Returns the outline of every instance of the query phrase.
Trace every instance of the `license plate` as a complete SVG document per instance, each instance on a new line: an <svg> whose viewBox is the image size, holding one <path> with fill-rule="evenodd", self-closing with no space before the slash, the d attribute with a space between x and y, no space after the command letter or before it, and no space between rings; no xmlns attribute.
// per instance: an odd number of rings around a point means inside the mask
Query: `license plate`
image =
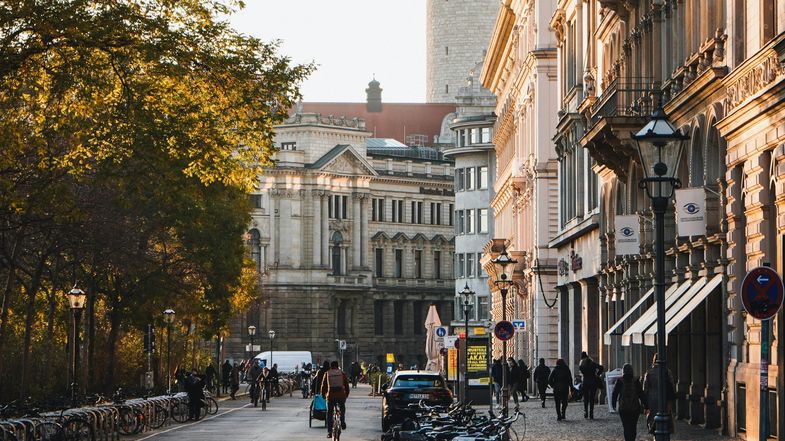
<svg viewBox="0 0 785 441"><path fill-rule="evenodd" d="M418 399L416 400L424 399L428 399L430 395L426 394L409 394L409 398L412 399Z"/></svg>

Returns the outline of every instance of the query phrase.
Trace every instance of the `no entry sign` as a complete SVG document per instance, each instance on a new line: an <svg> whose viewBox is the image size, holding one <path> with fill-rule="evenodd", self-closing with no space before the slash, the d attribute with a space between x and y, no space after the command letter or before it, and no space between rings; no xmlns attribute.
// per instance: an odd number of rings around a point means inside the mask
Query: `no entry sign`
<svg viewBox="0 0 785 441"><path fill-rule="evenodd" d="M514 336L515 329L512 323L508 321L501 321L496 324L494 329L494 333L496 337L500 340L504 341L509 340Z"/></svg>
<svg viewBox="0 0 785 441"><path fill-rule="evenodd" d="M766 320L770 319L776 315L783 303L783 284L782 280L776 271L768 267L757 267L748 272L743 281L741 288L741 296L743 305L748 314L759 320Z"/></svg>

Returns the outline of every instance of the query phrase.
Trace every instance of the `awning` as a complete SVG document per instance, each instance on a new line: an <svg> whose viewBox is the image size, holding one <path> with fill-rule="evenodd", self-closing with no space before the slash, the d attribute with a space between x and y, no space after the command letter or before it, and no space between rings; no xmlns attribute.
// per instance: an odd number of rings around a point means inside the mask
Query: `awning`
<svg viewBox="0 0 785 441"><path fill-rule="evenodd" d="M632 343L639 344L643 344L643 335L646 330L649 329L656 320L656 304L654 304L629 327L622 335L622 346L628 346ZM692 283L689 279L680 285L674 284L665 292L665 297L666 309L683 293L687 290Z"/></svg>
<svg viewBox="0 0 785 441"><path fill-rule="evenodd" d="M632 307L628 309L626 313L612 326L608 330L604 335L603 340L605 345L611 345L611 336L615 334L618 328L635 312L640 308L647 299L653 295L654 291L654 287L652 287L646 294L641 297L639 301L635 303Z"/></svg>
<svg viewBox="0 0 785 441"><path fill-rule="evenodd" d="M670 305L666 306L665 318L667 330L667 323L703 288L707 281L707 277L701 277L687 290L680 295L679 298L675 299ZM658 326L655 318L653 325L646 330L644 334L644 344L648 346L656 346L656 337L658 330Z"/></svg>
<svg viewBox="0 0 785 441"><path fill-rule="evenodd" d="M689 297L687 301L680 310L676 311L670 319L666 323L666 331L668 335L677 327L718 287L722 284L723 277L722 273L714 276L711 280L704 284L698 293L690 297L686 295L683 297ZM646 344L653 347L655 343L649 344L647 340Z"/></svg>

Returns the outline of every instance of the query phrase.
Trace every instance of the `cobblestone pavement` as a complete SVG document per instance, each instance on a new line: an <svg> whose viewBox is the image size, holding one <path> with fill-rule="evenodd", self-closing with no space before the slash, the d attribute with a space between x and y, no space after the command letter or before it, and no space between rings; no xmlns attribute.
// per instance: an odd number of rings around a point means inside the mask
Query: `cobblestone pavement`
<svg viewBox="0 0 785 441"><path fill-rule="evenodd" d="M557 422L553 399L549 399L546 403L546 409L541 408L540 400L532 399L521 405L521 411L525 412L526 419L521 418L516 424L515 429L524 440L550 441L618 441L623 440L623 435L621 422L617 414L609 414L607 405L595 406L595 420L584 420L583 415L583 404L576 402L568 404L566 421ZM713 440L734 441L737 439L719 435L716 431L704 429L698 426L693 426L681 421L676 421L676 430L671 439L675 441L687 440L694 441ZM637 441L651 441L654 437L646 432L645 419L640 416Z"/></svg>

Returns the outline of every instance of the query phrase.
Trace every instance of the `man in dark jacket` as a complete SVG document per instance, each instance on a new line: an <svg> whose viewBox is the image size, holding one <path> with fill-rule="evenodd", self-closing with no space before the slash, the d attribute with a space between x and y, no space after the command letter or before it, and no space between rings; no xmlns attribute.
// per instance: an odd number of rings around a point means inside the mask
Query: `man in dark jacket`
<svg viewBox="0 0 785 441"><path fill-rule="evenodd" d="M222 393L226 394L229 391L230 385L231 372L233 368L229 360L227 359L221 368L221 379Z"/></svg>
<svg viewBox="0 0 785 441"><path fill-rule="evenodd" d="M199 420L203 403L205 382L203 378L199 377L195 371L193 371L185 378L185 386L189 401L189 418L195 421Z"/></svg>
<svg viewBox="0 0 785 441"><path fill-rule="evenodd" d="M599 383L598 375L599 367L588 355L586 352L581 352L581 360L579 364L579 369L582 376L582 388L584 407L584 418L594 419L593 415L596 396Z"/></svg>
<svg viewBox="0 0 785 441"><path fill-rule="evenodd" d="M646 397L643 391L640 381L634 376L632 366L626 363L623 367L623 376L616 381L612 393L612 406L615 411L618 405L618 412L622 422L625 441L635 441L637 437L637 424L641 411L646 405Z"/></svg>
<svg viewBox="0 0 785 441"><path fill-rule="evenodd" d="M503 379L503 368L499 359L494 359L491 370L491 374L493 382L494 392L496 399L496 404L499 405L501 404L501 386Z"/></svg>
<svg viewBox="0 0 785 441"><path fill-rule="evenodd" d="M205 374L205 383L208 391L213 392L214 388L215 381L217 376L217 373L211 362L206 369Z"/></svg>
<svg viewBox="0 0 785 441"><path fill-rule="evenodd" d="M507 361L508 377L508 385L510 389L510 393L514 401L515 409L518 410L518 392L521 392L522 396L520 380L522 374L520 368L516 362L512 357L509 357Z"/></svg>
<svg viewBox="0 0 785 441"><path fill-rule="evenodd" d="M557 422L566 419L566 410L569 398L569 394L573 383L572 375L570 370L563 359L558 359L555 367L551 373L548 381L553 390L557 414Z"/></svg>
<svg viewBox="0 0 785 441"><path fill-rule="evenodd" d="M313 384L313 395L321 394L321 387L323 378L326 373L330 368L330 361L325 360L323 364L316 374Z"/></svg>
<svg viewBox="0 0 785 441"><path fill-rule="evenodd" d="M328 406L326 418L327 420L327 433L329 438L332 434L333 414L337 406L340 412L341 429L346 429L345 414L346 413L345 404L349 394L349 384L347 376L340 368L337 360L330 363L330 368L323 377L321 388L321 392L325 397Z"/></svg>
<svg viewBox="0 0 785 441"><path fill-rule="evenodd" d="M522 399L525 403L529 398L527 393L528 385L528 381L531 376L530 370L527 364L522 360L524 359L519 359L517 363L521 373L519 382L520 384L520 391L522 395Z"/></svg>
<svg viewBox="0 0 785 441"><path fill-rule="evenodd" d="M356 388L361 372L360 366L355 360L350 366L349 372L349 376L352 388Z"/></svg>
<svg viewBox="0 0 785 441"><path fill-rule="evenodd" d="M539 359L539 364L534 372L534 382L536 383L539 394L541 401L542 408L545 408L546 396L546 391L548 386L548 382L551 371L549 367L545 363L544 357Z"/></svg>

